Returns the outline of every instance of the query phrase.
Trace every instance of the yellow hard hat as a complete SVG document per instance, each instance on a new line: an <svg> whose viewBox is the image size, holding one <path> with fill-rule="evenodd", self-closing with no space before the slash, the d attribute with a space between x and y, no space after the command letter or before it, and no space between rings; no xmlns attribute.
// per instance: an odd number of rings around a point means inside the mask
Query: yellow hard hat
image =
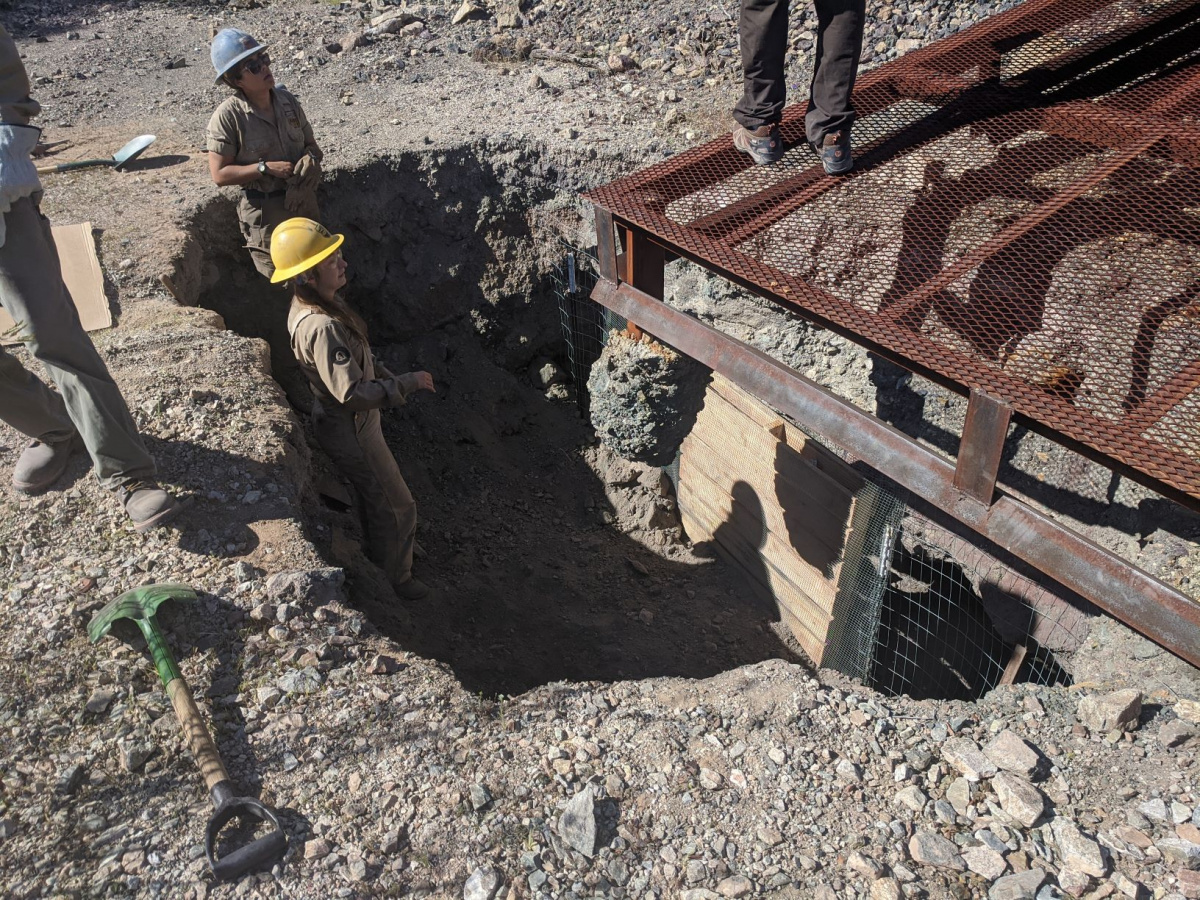
<svg viewBox="0 0 1200 900"><path fill-rule="evenodd" d="M275 228L271 236L270 255L276 270L270 279L272 283L283 282L313 268L337 250L344 241L344 235L331 233L318 222L302 217L295 217L285 221Z"/></svg>

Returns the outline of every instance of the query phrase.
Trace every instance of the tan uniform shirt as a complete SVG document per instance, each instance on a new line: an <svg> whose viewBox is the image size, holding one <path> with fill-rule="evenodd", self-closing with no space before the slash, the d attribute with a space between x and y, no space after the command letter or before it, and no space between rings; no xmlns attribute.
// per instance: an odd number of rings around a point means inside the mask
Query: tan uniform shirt
<svg viewBox="0 0 1200 900"><path fill-rule="evenodd" d="M339 406L357 412L400 406L417 387L415 373L396 376L375 361L369 349L343 325L326 314L293 299L288 316L288 327L293 351L321 406L331 410Z"/></svg>
<svg viewBox="0 0 1200 900"><path fill-rule="evenodd" d="M271 92L275 122L271 122L259 114L241 94L232 95L218 107L211 118L206 131L207 149L222 156L233 157L233 164L244 165L257 164L260 160L296 162L304 155L307 146L316 144L313 131L297 99L283 87L274 87ZM266 175L241 187L268 193L286 190L287 180Z"/></svg>
<svg viewBox="0 0 1200 900"><path fill-rule="evenodd" d="M19 125L27 125L31 119L39 113L40 105L30 97L30 83L15 43L5 28L0 23L0 123Z"/></svg>

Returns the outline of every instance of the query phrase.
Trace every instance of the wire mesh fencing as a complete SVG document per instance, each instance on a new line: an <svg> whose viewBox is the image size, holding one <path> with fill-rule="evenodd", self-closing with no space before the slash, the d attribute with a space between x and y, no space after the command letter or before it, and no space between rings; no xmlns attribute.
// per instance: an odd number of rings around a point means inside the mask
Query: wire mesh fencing
<svg viewBox="0 0 1200 900"><path fill-rule="evenodd" d="M627 323L623 318L591 300L590 296L598 278L595 252L574 248L562 242L561 262L549 273L558 309L561 329L566 346L571 379L575 389L576 401L581 414L586 420L589 416L588 378L592 366L599 357L611 331L625 328Z"/></svg>

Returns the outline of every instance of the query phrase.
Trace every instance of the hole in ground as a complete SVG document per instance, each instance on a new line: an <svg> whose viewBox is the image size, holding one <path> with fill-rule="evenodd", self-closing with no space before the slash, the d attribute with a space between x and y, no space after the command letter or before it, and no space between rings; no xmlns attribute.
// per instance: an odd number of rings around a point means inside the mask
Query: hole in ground
<svg viewBox="0 0 1200 900"><path fill-rule="evenodd" d="M347 235L348 299L368 318L374 351L392 371L429 370L438 389L384 415L384 434L417 501L424 557L414 571L436 590L426 601L387 607L351 593L380 629L409 650L447 662L468 690L510 696L544 683L671 676L702 677L771 657L802 661L776 611L765 608L739 574L721 562L700 560L668 541L660 524L670 510L665 477L612 460L597 446L571 398L548 399L529 377L550 359L566 365L556 309L540 285L548 267L538 254L557 254L561 246L552 236L534 234L532 208L573 210L575 190L558 172L588 172L588 161L544 160L532 148L471 146L448 152L403 155L340 175L322 190L325 224ZM284 328L287 299L254 271L238 239L233 205L224 199L203 211L194 226L204 260L194 260L202 304L222 314L231 329L273 341L277 363L290 361ZM332 532L355 533L353 514L317 509L314 533L322 551L332 555ZM281 366L283 386L297 398ZM591 167L593 181L608 177Z"/></svg>

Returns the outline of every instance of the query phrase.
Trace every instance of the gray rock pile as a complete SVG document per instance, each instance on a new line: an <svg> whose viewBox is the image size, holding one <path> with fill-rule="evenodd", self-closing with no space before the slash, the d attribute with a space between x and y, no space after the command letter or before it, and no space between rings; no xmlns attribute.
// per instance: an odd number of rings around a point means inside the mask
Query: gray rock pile
<svg viewBox="0 0 1200 900"><path fill-rule="evenodd" d="M588 380L591 420L599 438L621 456L629 460L661 466L670 464L693 425L703 402L709 369L645 334L636 339L614 330L599 358L593 366Z"/></svg>

